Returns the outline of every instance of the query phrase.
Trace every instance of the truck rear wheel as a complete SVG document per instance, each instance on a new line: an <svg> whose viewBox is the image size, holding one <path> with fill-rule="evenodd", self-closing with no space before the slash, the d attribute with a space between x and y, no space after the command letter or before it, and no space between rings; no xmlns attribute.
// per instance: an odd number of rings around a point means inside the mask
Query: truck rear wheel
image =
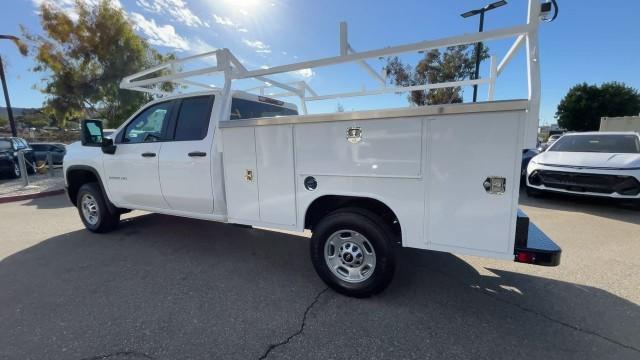
<svg viewBox="0 0 640 360"><path fill-rule="evenodd" d="M393 276L395 268L394 245L394 236L391 230L380 217L368 211L356 208L339 210L331 213L321 220L315 228L311 240L311 258L316 271L325 283L336 291L349 296L358 297L367 297L383 291L389 284Z"/></svg>
<svg viewBox="0 0 640 360"><path fill-rule="evenodd" d="M77 206L80 217L86 228L92 232L101 233L108 232L116 228L120 219L120 212L111 212L107 205L102 193L97 183L86 183L79 188L77 195Z"/></svg>

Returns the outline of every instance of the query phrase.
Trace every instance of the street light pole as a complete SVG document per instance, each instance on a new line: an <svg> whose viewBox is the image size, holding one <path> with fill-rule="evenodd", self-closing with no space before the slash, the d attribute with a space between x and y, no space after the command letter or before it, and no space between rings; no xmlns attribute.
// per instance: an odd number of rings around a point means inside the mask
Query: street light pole
<svg viewBox="0 0 640 360"><path fill-rule="evenodd" d="M498 1L485 6L482 8L469 11L460 15L464 18L470 17L476 15L480 15L479 30L480 33L483 32L484 24L484 20L485 12L505 5L508 3L503 0L502 1ZM478 42L476 45L475 67L474 80L479 79L480 64L481 60L481 55L483 47L482 42ZM473 86L473 102L477 102L477 97L478 83Z"/></svg>
<svg viewBox="0 0 640 360"><path fill-rule="evenodd" d="M483 49L483 42L478 42L476 46L475 69L474 79L478 80L479 76L480 66L482 49ZM479 32L483 32L485 11L484 7L480 13ZM478 84L475 84L473 90L473 102L477 101Z"/></svg>
<svg viewBox="0 0 640 360"><path fill-rule="evenodd" d="M6 105L12 134L13 138L17 136L17 132L16 125L14 119L11 105L7 86L6 82L2 58L0 55L0 76L2 84Z"/></svg>

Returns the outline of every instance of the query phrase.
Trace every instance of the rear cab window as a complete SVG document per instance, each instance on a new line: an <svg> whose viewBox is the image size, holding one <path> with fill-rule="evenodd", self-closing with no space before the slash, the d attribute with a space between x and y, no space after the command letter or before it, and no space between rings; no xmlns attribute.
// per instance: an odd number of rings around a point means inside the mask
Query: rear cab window
<svg viewBox="0 0 640 360"><path fill-rule="evenodd" d="M281 116L298 115L296 110L283 107L284 102L267 98L259 97L267 101L275 102L274 104L260 101L254 101L238 98L233 98L232 101L230 116L230 120L236 120L256 118Z"/></svg>

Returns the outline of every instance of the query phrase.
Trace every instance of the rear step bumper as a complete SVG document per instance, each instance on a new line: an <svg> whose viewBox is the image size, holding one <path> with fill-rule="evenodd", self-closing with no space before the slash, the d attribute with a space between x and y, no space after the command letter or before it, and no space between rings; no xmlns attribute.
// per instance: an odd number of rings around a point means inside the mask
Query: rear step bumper
<svg viewBox="0 0 640 360"><path fill-rule="evenodd" d="M522 210L518 210L516 228L516 236L514 250L514 261L544 266L558 266L560 263L562 249L536 226L536 225L529 221L528 217Z"/></svg>

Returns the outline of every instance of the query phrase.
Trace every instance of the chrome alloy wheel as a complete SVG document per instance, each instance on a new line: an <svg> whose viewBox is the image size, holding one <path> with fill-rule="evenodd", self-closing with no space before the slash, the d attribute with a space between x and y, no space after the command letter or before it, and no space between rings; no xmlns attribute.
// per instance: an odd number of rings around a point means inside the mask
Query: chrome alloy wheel
<svg viewBox="0 0 640 360"><path fill-rule="evenodd" d="M21 175L21 173L20 168L18 163L14 163L14 173L15 177L20 177Z"/></svg>
<svg viewBox="0 0 640 360"><path fill-rule="evenodd" d="M373 274L376 264L376 256L374 248L367 238L361 234L355 231L346 229L334 232L325 243L324 256L327 265L333 274L342 280L352 283L359 283L365 281Z"/></svg>
<svg viewBox="0 0 640 360"><path fill-rule="evenodd" d="M99 210L97 202L95 198L90 194L83 194L81 202L81 207L83 216L87 222L91 225L96 225L99 220Z"/></svg>

